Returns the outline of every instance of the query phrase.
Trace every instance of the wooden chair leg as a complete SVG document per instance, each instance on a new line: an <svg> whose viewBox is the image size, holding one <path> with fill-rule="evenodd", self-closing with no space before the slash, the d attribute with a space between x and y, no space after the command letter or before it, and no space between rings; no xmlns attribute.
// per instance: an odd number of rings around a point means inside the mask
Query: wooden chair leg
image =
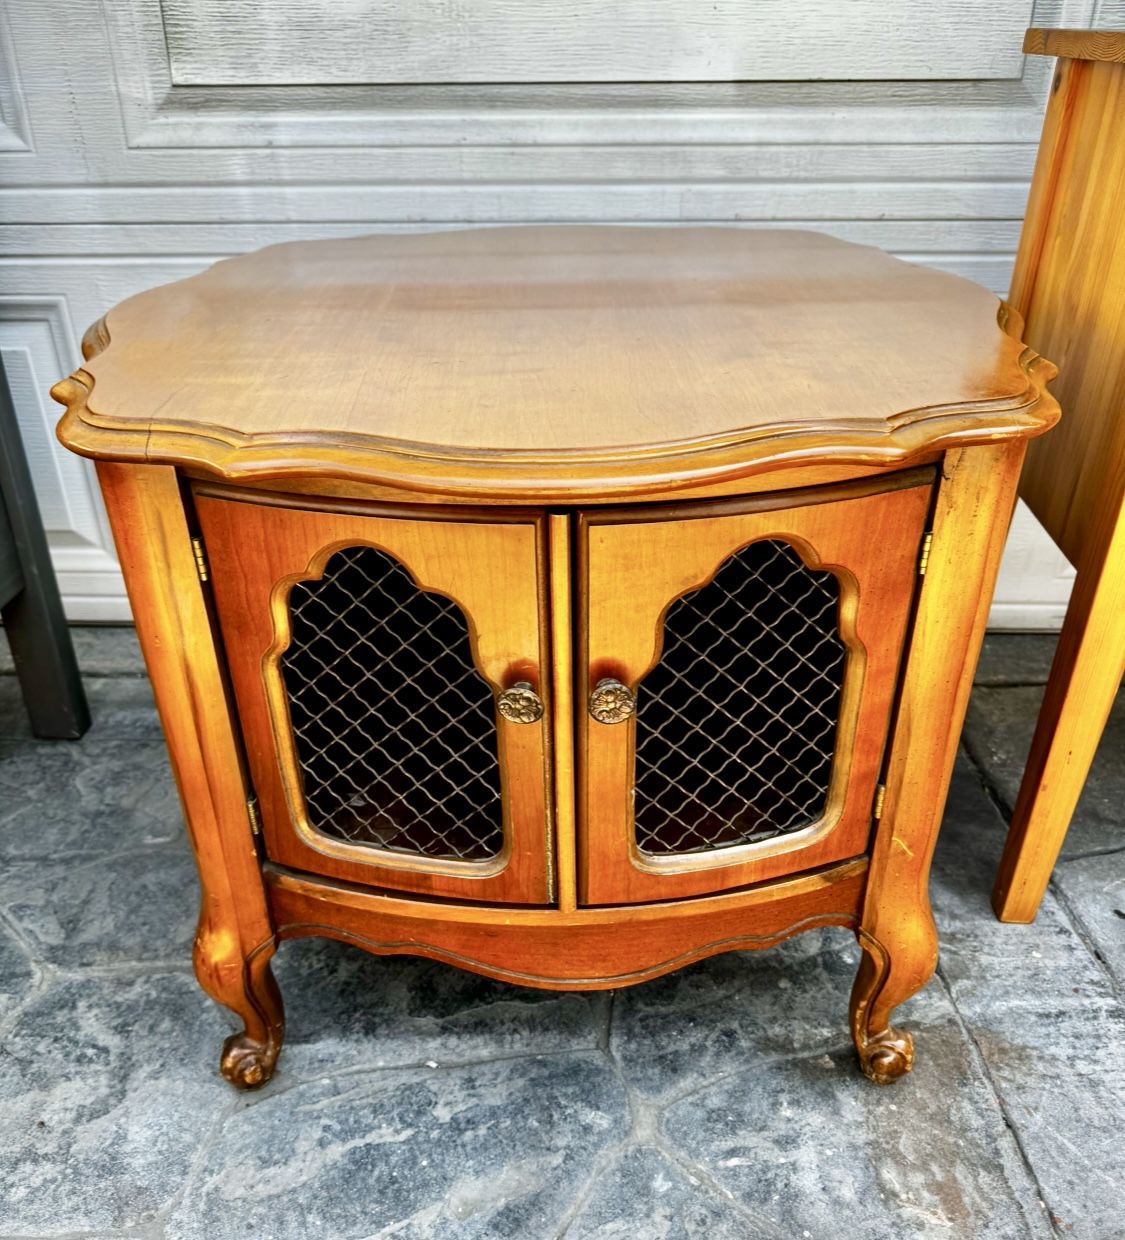
<svg viewBox="0 0 1125 1240"><path fill-rule="evenodd" d="M1001 922L1028 923L1034 920L1057 859L1125 669L1125 506L1121 506L1109 530L1094 542L1079 569L1056 652L992 896L993 908Z"/></svg>

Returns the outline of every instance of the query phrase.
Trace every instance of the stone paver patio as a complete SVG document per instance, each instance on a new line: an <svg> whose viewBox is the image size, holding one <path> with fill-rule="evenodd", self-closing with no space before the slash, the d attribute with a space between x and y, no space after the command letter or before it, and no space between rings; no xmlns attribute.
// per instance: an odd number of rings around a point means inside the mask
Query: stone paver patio
<svg viewBox="0 0 1125 1240"><path fill-rule="evenodd" d="M482 1237L775 1238L1060 1237L1108 1240L1125 1236L1125 702L1120 702L1037 925L1000 926L987 897L1050 657L1050 638L992 635L987 643L936 863L932 890L943 945L938 976L901 1012L919 1047L915 1073L890 1089L869 1085L854 1066L845 1017L857 949L845 931L815 932L764 953L724 955L618 994L550 994L509 987L423 960L370 957L337 942L285 943L275 960L288 1011L288 1038L274 1082L255 1095L236 1095L216 1072L227 1019L196 987L189 965L198 890L156 719L130 629L75 631L96 724L80 744L31 739L0 635L0 1236L189 1238Z"/></svg>

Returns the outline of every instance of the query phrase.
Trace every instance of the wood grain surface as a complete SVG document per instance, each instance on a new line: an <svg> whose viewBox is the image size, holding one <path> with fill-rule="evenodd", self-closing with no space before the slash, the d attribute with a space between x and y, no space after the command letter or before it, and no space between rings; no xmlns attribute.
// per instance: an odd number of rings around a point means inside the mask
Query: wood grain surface
<svg viewBox="0 0 1125 1240"><path fill-rule="evenodd" d="M933 541L928 569L919 594L901 678L900 696L885 765L886 800L869 848L870 868L858 938L864 953L852 992L851 1015L853 1036L864 1072L879 1083L890 1082L910 1070L914 1055L910 1035L891 1025L893 1009L925 984L936 968L938 941L929 898L929 873L996 577L1025 450L1024 442L950 452L944 462L933 514Z"/></svg>
<svg viewBox="0 0 1125 1240"><path fill-rule="evenodd" d="M285 1032L282 1001L268 965L276 944L265 896L260 861L247 808L250 789L245 775L239 725L233 710L207 598L195 566L187 514L174 470L163 467L130 467L101 462L98 472L137 623L137 633L156 701L200 878L201 902L193 954L196 977L207 994L233 1012L245 1027L225 1041L220 1065L225 1076L239 1088L257 1087L270 1077Z"/></svg>
<svg viewBox="0 0 1125 1240"><path fill-rule="evenodd" d="M1125 30L1057 29L1031 28L1026 32L1023 47L1024 53L1084 60L1125 63Z"/></svg>
<svg viewBox="0 0 1125 1240"><path fill-rule="evenodd" d="M1067 414L1046 444L1030 444L1019 492L1078 571L993 891L993 905L1002 921L1029 922L1036 916L1125 670L1125 209L1125 31L1031 31L1043 37L1035 50L1059 56L1009 299L1026 319L1026 336L1061 364L1054 391Z"/></svg>
<svg viewBox="0 0 1125 1240"><path fill-rule="evenodd" d="M546 566L543 555L541 520L529 515L518 521L435 520L409 514L367 515L247 504L197 494L196 509L205 540L218 613L238 703L249 765L260 802L268 855L283 864L357 882L465 899L533 903L548 902L553 843L548 832L551 673L547 653ZM316 829L306 805L279 660L289 645L289 593L294 582L320 578L333 551L350 546L374 546L405 566L419 587L455 600L466 620L476 669L496 694L520 681L528 681L548 706L544 718L532 724L511 723L496 713L496 732L503 804L504 847L488 862L445 860L344 842Z"/></svg>
<svg viewBox="0 0 1125 1240"><path fill-rule="evenodd" d="M87 338L87 368L53 390L70 407L60 432L65 444L92 455L196 465L221 475L337 474L416 489L566 500L609 489L618 494L805 463L901 464L937 447L1040 432L1056 417L1041 388L1050 371L1022 348L1018 325L984 289L817 233L553 227L362 238L281 246L217 265L199 277L141 294L109 312L104 329Z"/></svg>
<svg viewBox="0 0 1125 1240"><path fill-rule="evenodd" d="M858 856L866 849L903 640L918 574L919 549L931 500L934 470L922 470L904 477L913 485L872 495L873 483L798 493L786 507L755 501L687 511L673 507L662 511L663 521L625 509L584 516L579 523L579 869L581 902L599 904L679 898L764 880ZM835 572L841 585L837 620L847 653L832 776L823 812L807 828L764 841L689 855L648 856L638 850L634 825L636 803L635 736L644 719L644 679L661 657L666 611L675 600L707 584L730 555L762 539L778 539L794 547L808 567ZM610 726L591 720L585 707L588 694L602 677L614 677L639 693L640 715ZM713 717L709 727L723 733Z"/></svg>
<svg viewBox="0 0 1125 1240"><path fill-rule="evenodd" d="M271 910L283 939L327 934L379 954L409 954L426 956L520 985L548 989L607 989L639 983L719 952L767 947L800 932L823 925L857 925L868 864L861 859L749 889L688 901L671 901L646 905L574 910L513 908L502 911L473 906L430 903L345 887L267 865L265 872Z"/></svg>
<svg viewBox="0 0 1125 1240"><path fill-rule="evenodd" d="M1066 414L1048 440L1029 447L1019 492L1075 567L1104 508L1119 508L1125 496L1125 128L1125 70L1117 64L1063 60L1056 71L1057 88L1045 122L1044 136L1009 298L1025 320L1024 333L1061 369L1051 388Z"/></svg>

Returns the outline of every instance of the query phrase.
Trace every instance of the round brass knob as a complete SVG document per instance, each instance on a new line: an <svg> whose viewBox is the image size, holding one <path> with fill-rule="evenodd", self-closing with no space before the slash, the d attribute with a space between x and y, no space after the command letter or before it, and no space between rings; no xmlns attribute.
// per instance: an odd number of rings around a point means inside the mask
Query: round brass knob
<svg viewBox="0 0 1125 1240"><path fill-rule="evenodd" d="M497 703L500 714L511 722L525 724L538 721L544 713L544 706L542 700L528 681L519 681L498 695Z"/></svg>
<svg viewBox="0 0 1125 1240"><path fill-rule="evenodd" d="M598 722L606 724L613 724L622 722L634 714L636 707L636 698L634 693L623 683L613 678L604 678L598 681L590 695L588 707L590 715Z"/></svg>

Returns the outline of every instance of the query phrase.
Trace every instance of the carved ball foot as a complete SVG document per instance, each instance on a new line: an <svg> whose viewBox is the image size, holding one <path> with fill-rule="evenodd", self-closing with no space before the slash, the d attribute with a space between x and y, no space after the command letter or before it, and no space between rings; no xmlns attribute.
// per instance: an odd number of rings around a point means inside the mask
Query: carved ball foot
<svg viewBox="0 0 1125 1240"><path fill-rule="evenodd" d="M256 1089L267 1083L273 1074L279 1048L276 1044L257 1042L244 1033L230 1036L224 1043L220 1065L223 1076L237 1088L245 1090Z"/></svg>
<svg viewBox="0 0 1125 1240"><path fill-rule="evenodd" d="M868 1078L878 1084L889 1084L909 1072L913 1066L914 1056L913 1040L908 1032L890 1027L881 1033L868 1039L857 1048L862 1070Z"/></svg>

